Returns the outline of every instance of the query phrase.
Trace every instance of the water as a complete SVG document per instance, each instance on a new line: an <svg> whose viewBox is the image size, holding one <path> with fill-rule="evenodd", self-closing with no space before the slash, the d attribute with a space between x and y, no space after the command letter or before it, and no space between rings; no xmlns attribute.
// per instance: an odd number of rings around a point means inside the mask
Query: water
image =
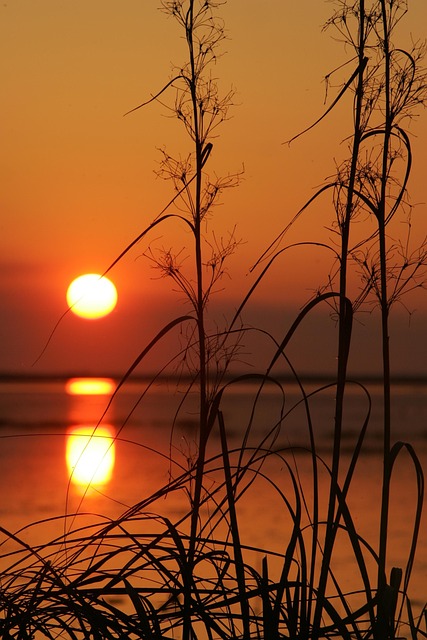
<svg viewBox="0 0 427 640"><path fill-rule="evenodd" d="M0 525L31 544L41 543L63 532L64 522L60 520L22 530L28 523L76 512L87 512L89 521L101 521L104 517L115 518L127 507L148 496L167 483L169 477L188 467L196 453L197 416L194 397L173 381L148 387L145 381L132 381L121 390L109 407L110 388L87 393L71 388L69 382L59 380L46 382L3 382L0 387ZM292 498L292 488L286 464L297 470L308 504L311 499L312 462L303 450L309 443L306 407L296 386L286 383L284 396L273 384L263 390L254 408L257 386L241 384L227 388L222 403L229 448L239 448L245 437L245 428L250 422L251 428L246 437L249 448L264 441L282 452L283 457L273 459L262 468L265 475L240 502L239 512L243 543L283 551L290 528L282 503L271 489L271 480ZM381 450L381 387L370 383L371 411L366 439L349 495L350 506L358 532L377 548L382 465ZM86 492L78 483L66 461L72 432L84 425L90 432L103 414L102 424L110 429L113 439L106 448L114 454L109 479ZM415 476L409 456L404 453L398 458L392 488L389 537L389 566L404 566L410 543L410 526L413 519L416 490ZM393 439L409 442L415 447L425 470L427 466L427 383L393 385ZM333 436L334 388L326 388L309 396L309 407L317 450L329 462ZM367 394L360 386L349 386L346 404L341 465L343 473L348 466L351 453L370 406ZM424 516L410 594L417 608L427 601L427 528ZM353 588L352 550L345 543L337 546L336 569L347 588ZM158 502L154 506L173 520L184 514L188 506L184 494ZM209 453L214 456L221 450L218 429L214 426ZM326 505L327 472L320 471L321 481ZM12 546L1 535L0 556ZM213 470L209 479L214 487L218 472ZM308 385L308 394L318 388ZM1 569L9 562L3 558Z"/></svg>

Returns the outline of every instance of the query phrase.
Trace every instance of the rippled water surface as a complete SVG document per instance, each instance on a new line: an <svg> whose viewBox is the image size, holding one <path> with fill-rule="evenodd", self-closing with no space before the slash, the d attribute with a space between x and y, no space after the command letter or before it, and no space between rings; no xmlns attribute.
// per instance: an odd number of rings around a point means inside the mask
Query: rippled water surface
<svg viewBox="0 0 427 640"><path fill-rule="evenodd" d="M67 381L7 383L0 384L0 525L13 533L32 522L79 511L88 513L88 521L116 517L127 507L149 496L190 465L196 454L197 416L194 398L173 382L160 384L148 389L144 381L133 381L118 393L109 406L112 388L72 389ZM309 421L319 455L328 464L332 447L334 416L334 389L308 385L306 402L302 401L301 391L294 385L284 385L284 393L273 385L263 388L258 397L258 387L243 384L229 387L224 393L222 405L229 448L239 450L244 440L250 451L264 442L281 453L264 464L256 481L238 503L243 543L283 552L290 532L290 523L273 483L292 501L291 469L303 488L309 508L312 496L312 459L305 451L309 444ZM350 507L358 532L376 548L378 537L382 466L381 388L376 385L368 385L370 396L357 384L348 388L345 412L341 466L344 475L360 430L369 414L367 434L349 494ZM416 481L410 456L403 451L396 464L392 489L389 534L389 566L404 566L409 548L416 493ZM411 443L417 452L423 467L427 470L427 384L393 385L393 439ZM81 426L90 434L102 417L101 423L109 432L96 433L113 456L108 479L86 492L73 476L67 457L71 438ZM427 602L427 528L424 516L411 592L416 603ZM344 541L337 546L336 569L346 587L350 588L357 578L353 570L351 549ZM183 493L155 502L152 508L173 519L182 516L188 508L187 497ZM61 519L18 534L31 544L39 543L61 533L64 525ZM322 500L325 506L328 490L328 472L321 461L319 467ZM209 455L214 456L221 452L217 425L211 433ZM221 471L214 463L210 477L213 487ZM4 554L8 543L3 541L0 550ZM230 453L233 464L239 453Z"/></svg>

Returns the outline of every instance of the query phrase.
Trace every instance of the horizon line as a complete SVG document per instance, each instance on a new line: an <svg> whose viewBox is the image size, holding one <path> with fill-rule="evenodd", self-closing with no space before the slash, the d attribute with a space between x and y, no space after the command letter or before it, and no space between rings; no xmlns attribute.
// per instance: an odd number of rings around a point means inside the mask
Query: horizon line
<svg viewBox="0 0 427 640"><path fill-rule="evenodd" d="M52 372L40 373L35 374L31 373L0 372L0 384L13 383L24 383L39 382L43 383L62 382L75 378L88 378L92 379L107 378L119 382L123 379L124 375L116 372L102 373L87 372L82 371L78 372L73 371L56 373ZM306 372L299 374L297 379L294 375L283 373L278 373L269 377L281 382L296 383L300 381L306 383L319 383L332 382L337 378L335 373L321 373L315 374ZM155 380L161 382L168 380L187 382L193 381L194 377L189 374L170 373L159 375L155 373L130 374L127 382ZM427 375L398 373L391 376L391 383L396 384L427 384ZM381 383L383 379L381 373L370 373L369 372L349 374L346 379L348 383L357 382ZM253 376L241 380L242 383L255 384L262 378L263 373L253 372ZM229 381L240 377L244 378L247 374L240 372L226 374L223 381Z"/></svg>

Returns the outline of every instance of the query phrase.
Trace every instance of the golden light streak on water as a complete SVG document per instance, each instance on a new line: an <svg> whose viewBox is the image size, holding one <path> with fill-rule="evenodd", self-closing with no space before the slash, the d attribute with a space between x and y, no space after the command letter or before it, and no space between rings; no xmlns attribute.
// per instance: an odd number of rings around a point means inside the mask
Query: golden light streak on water
<svg viewBox="0 0 427 640"><path fill-rule="evenodd" d="M71 378L66 383L65 389L67 394L72 395L111 395L115 388L115 384L113 380L109 378Z"/></svg>
<svg viewBox="0 0 427 640"><path fill-rule="evenodd" d="M67 431L66 460L68 473L72 484L82 487L95 486L105 486L111 479L115 462L115 450L114 431L113 427L106 425L95 427L90 425L72 427Z"/></svg>

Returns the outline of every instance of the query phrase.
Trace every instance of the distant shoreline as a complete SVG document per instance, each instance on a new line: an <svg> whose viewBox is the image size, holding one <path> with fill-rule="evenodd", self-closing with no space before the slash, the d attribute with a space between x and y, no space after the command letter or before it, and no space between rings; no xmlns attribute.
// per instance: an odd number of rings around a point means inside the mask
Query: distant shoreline
<svg viewBox="0 0 427 640"><path fill-rule="evenodd" d="M107 378L118 382L123 378L123 374L107 373L98 374L85 372L54 373L32 374L23 374L2 372L0 376L0 385L14 383L18 384L65 382L74 378ZM179 381L183 383L192 381L193 377L173 374L157 376L153 374L130 375L128 382L148 382L156 379L156 382ZM427 376L413 375L402 375L392 375L391 382L395 385L418 385L422 386L427 384ZM307 384L327 384L334 381L334 376L330 374L306 374L299 375L300 382ZM356 374L348 376L348 382L352 381L367 384L381 384L382 380L381 375L369 374ZM224 377L223 383L237 378L241 375L245 378L241 380L242 384L259 384L261 377L247 377L238 372ZM297 383L295 377L284 374L276 374L272 376L276 381L283 383Z"/></svg>

